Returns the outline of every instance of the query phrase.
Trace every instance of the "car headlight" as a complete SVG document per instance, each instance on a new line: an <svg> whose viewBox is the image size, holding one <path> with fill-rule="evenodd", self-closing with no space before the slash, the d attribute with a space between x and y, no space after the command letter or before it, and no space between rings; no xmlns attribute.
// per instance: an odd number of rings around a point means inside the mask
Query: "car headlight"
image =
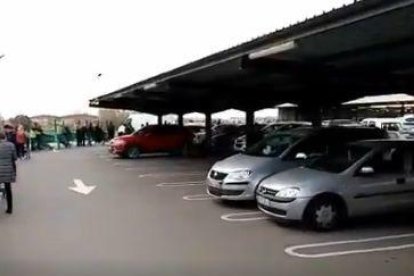
<svg viewBox="0 0 414 276"><path fill-rule="evenodd" d="M242 182L247 181L252 173L250 170L238 170L240 171L236 171L229 173L225 180L228 182Z"/></svg>
<svg viewBox="0 0 414 276"><path fill-rule="evenodd" d="M278 192L275 197L281 200L292 201L298 197L300 190L299 188L287 188Z"/></svg>
<svg viewBox="0 0 414 276"><path fill-rule="evenodd" d="M113 143L114 146L123 146L127 143L125 141L121 140L115 140Z"/></svg>

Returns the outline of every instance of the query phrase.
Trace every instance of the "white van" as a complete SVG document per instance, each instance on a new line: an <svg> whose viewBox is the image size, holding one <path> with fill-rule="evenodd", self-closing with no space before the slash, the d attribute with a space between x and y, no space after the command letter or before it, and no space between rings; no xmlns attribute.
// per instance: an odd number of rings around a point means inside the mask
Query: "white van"
<svg viewBox="0 0 414 276"><path fill-rule="evenodd" d="M391 139L392 138L410 138L409 132L405 130L405 128L403 124L402 118L366 118L361 121L360 124L367 127L376 127L387 131ZM414 116L413 118L413 128L414 126Z"/></svg>

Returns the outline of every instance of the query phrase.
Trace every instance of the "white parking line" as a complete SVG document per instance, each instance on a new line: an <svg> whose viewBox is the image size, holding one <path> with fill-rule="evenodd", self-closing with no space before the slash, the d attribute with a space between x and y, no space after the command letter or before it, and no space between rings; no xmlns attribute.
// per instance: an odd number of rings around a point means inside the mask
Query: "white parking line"
<svg viewBox="0 0 414 276"><path fill-rule="evenodd" d="M165 167L159 166L147 166L143 167L125 167L123 168L127 171L143 171L156 170L160 170L165 169Z"/></svg>
<svg viewBox="0 0 414 276"><path fill-rule="evenodd" d="M383 241L388 240L399 239L403 238L414 237L414 232L409 234L395 235L378 237L363 239L350 240L331 242L318 243L292 246L285 249L285 253L291 256L303 258L322 258L338 256L342 256L356 254L368 253L390 251L401 250L405 249L414 248L414 243L411 243L393 246L382 247L378 247L366 249L361 249L344 251L340 251L325 253L308 254L300 253L296 252L297 250L313 248L318 248L339 245L348 244L363 243Z"/></svg>
<svg viewBox="0 0 414 276"><path fill-rule="evenodd" d="M199 201L208 200L212 200L215 198L207 194L197 194L195 195L188 195L183 197L184 200L191 201Z"/></svg>
<svg viewBox="0 0 414 276"><path fill-rule="evenodd" d="M200 186L206 184L202 181L195 181L193 182L180 182L164 183L160 183L155 186L159 187L174 187L191 186Z"/></svg>
<svg viewBox="0 0 414 276"><path fill-rule="evenodd" d="M251 221L264 220L268 219L268 216L264 215L263 213L259 211L254 211L256 212L242 212L225 214L221 216L221 219L225 221L232 222L244 222Z"/></svg>
<svg viewBox="0 0 414 276"><path fill-rule="evenodd" d="M189 172L187 173L181 172L177 172L175 173L159 173L141 174L139 176L140 178L151 177L165 177L170 176L174 177L175 176L204 176L207 174L205 173L193 173Z"/></svg>

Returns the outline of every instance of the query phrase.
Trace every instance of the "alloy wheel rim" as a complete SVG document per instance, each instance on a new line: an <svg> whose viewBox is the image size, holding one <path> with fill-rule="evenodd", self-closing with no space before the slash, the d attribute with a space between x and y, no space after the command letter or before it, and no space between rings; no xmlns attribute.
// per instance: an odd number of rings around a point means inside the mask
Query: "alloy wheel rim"
<svg viewBox="0 0 414 276"><path fill-rule="evenodd" d="M130 158L137 158L139 155L139 150L136 148L132 148L134 149L131 149L129 154Z"/></svg>
<svg viewBox="0 0 414 276"><path fill-rule="evenodd" d="M316 214L316 222L321 226L324 228L327 228L332 227L333 224L337 215L337 213L334 209L332 205L322 205L317 210L315 214Z"/></svg>

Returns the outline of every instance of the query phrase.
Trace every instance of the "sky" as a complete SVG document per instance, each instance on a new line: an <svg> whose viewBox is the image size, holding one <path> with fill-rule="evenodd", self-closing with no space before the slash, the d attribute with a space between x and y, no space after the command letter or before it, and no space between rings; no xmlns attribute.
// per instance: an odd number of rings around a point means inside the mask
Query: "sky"
<svg viewBox="0 0 414 276"><path fill-rule="evenodd" d="M88 109L88 99L110 92L152 76L289 25L340 6L353 2L353 0L253 0L210 0L206 1L188 0L116 0L112 1L100 0L73 0L69 1L45 0L0 0L0 55L5 55L0 61L0 114L7 118L20 114L25 114L30 116L44 114L63 115L80 112L96 113L96 109Z"/></svg>

